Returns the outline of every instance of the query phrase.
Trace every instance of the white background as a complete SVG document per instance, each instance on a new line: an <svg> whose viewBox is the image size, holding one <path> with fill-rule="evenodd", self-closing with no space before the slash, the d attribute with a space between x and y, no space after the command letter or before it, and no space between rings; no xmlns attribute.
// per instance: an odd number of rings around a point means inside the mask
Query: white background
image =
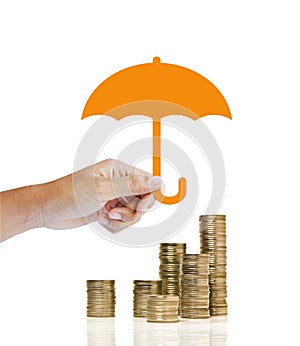
<svg viewBox="0 0 300 346"><path fill-rule="evenodd" d="M90 94L101 81L122 68L151 61L158 54L163 61L185 66L204 75L220 89L228 102L233 116L232 121L219 117L206 117L204 121L213 133L223 152L227 174L226 196L220 212L228 214L228 270L229 300L228 345L299 345L299 246L300 242L299 227L299 114L299 36L300 28L297 1L208 1L153 1L2 1L0 7L1 52L0 60L1 170L1 190L52 180L71 172L77 147L85 132L96 119L92 117L81 121L81 112ZM85 280L89 278L113 278L117 280L118 304L116 326L116 345L133 345L131 304L133 279L158 277L158 248L125 248L103 240L88 227L72 230L59 231L36 229L0 244L0 345L86 345ZM172 241L186 241L190 252L198 251L198 236L197 215L204 211L199 208L193 219ZM123 137L124 145L131 139ZM176 175L170 183L176 184Z"/></svg>

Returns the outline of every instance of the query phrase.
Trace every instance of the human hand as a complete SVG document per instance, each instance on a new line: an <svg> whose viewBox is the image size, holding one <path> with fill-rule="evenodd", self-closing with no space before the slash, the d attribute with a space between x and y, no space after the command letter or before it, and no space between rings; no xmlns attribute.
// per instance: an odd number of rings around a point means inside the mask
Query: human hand
<svg viewBox="0 0 300 346"><path fill-rule="evenodd" d="M137 222L146 211L151 208L155 201L154 197L152 193L160 188L161 184L161 179L143 171L116 160L108 159L52 182L44 184L43 201L43 226L54 229L64 229L77 227L92 222L97 221L110 232L115 233Z"/></svg>

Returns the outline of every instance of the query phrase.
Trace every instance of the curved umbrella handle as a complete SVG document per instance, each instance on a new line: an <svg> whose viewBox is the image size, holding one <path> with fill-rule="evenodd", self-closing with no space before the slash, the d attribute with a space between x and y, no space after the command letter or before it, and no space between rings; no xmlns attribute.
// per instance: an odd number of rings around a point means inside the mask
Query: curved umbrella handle
<svg viewBox="0 0 300 346"><path fill-rule="evenodd" d="M161 176L161 125L160 121L154 121L153 124L153 175L157 176ZM166 204L175 204L183 200L186 195L186 178L180 178L178 182L178 193L174 196L164 196L161 192L161 190L155 191L154 194L155 199L161 203Z"/></svg>
<svg viewBox="0 0 300 346"><path fill-rule="evenodd" d="M155 199L161 203L166 204L174 204L178 203L182 200L183 200L186 194L186 179L184 178L180 178L178 182L178 193L175 195L170 197L166 196L163 195L160 190L154 192L154 195Z"/></svg>

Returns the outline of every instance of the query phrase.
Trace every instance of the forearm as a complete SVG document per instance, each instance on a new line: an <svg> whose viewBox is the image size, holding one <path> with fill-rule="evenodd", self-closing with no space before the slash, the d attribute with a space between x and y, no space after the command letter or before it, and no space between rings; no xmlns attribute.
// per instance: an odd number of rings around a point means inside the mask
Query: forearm
<svg viewBox="0 0 300 346"><path fill-rule="evenodd" d="M33 185L7 191L1 192L0 208L1 214L0 241L3 241L13 236L21 233L33 228L42 227L43 225L43 200L44 196L43 189L43 185Z"/></svg>

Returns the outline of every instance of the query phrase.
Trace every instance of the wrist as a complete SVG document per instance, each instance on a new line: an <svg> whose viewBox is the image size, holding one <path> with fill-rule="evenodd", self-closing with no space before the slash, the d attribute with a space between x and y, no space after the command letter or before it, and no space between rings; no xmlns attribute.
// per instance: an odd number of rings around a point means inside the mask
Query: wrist
<svg viewBox="0 0 300 346"><path fill-rule="evenodd" d="M44 215L43 215L45 191L45 184L40 184L34 185L24 187L23 195L24 197L23 202L25 206L28 205L24 212L23 217L24 215L24 226L28 229L43 227L44 225Z"/></svg>
<svg viewBox="0 0 300 346"><path fill-rule="evenodd" d="M44 226L43 219L43 185L34 185L1 192L1 223L0 242L15 235L33 228L42 227Z"/></svg>

